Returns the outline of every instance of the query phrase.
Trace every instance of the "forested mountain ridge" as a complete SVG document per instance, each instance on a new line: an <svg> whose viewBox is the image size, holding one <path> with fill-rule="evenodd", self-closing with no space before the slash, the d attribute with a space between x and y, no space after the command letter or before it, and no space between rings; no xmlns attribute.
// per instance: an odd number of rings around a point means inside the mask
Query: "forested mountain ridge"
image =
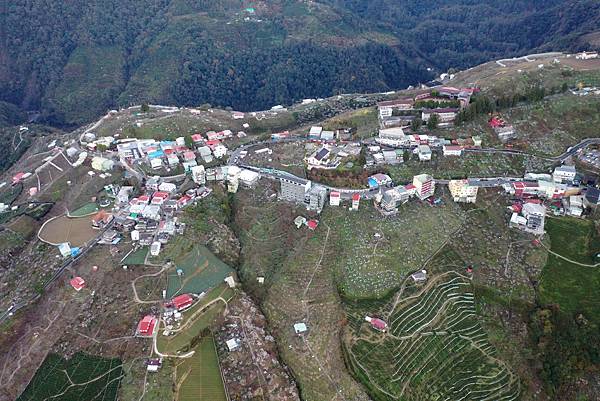
<svg viewBox="0 0 600 401"><path fill-rule="evenodd" d="M600 4L595 0L561 1L434 0L426 2L411 0L330 0L308 1L291 0L249 1L232 0L86 1L55 2L44 0L23 0L5 5L0 17L0 100L12 103L25 110L41 110L46 121L58 125L74 125L89 121L109 108L144 101L188 105L206 103L243 110L260 109L279 103L286 104L302 98L349 92L385 91L432 78L431 68L438 72L451 67L462 68L495 58L512 56L539 50L578 50L587 46L580 38L600 27Z"/></svg>

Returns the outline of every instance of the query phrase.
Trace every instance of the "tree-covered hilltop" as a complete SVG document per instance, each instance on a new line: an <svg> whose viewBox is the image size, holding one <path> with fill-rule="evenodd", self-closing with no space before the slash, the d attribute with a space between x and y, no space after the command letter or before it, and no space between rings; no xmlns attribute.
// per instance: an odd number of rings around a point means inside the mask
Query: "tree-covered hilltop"
<svg viewBox="0 0 600 401"><path fill-rule="evenodd" d="M148 0L127 1L107 0L52 2L40 0L23 0L6 4L0 14L0 101L10 102L25 110L40 109L46 121L58 125L73 125L89 121L109 108L145 101L187 105L205 103L245 110L266 108L274 104L286 104L305 97L320 97L345 92L391 90L432 78L428 68L443 71L451 67L461 68L495 58L548 49L576 49L582 46L581 35L598 29L600 25L600 5L594 0L545 1L449 0L418 1L414 0L321 0L308 2L300 0L243 1L239 0Z"/></svg>

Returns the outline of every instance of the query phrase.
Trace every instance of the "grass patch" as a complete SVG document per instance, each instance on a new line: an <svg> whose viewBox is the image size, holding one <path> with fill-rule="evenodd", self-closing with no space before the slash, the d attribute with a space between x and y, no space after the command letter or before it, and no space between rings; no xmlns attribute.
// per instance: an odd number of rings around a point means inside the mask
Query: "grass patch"
<svg viewBox="0 0 600 401"><path fill-rule="evenodd" d="M600 285L600 267L585 267L572 263L550 254L542 273L540 287L540 298L543 304L558 304L561 310L570 314L582 314L596 323L600 323L600 296L598 292ZM586 264L593 264L599 261L596 256L600 251L600 240L593 221L566 218L552 218L547 220L546 229L551 239L551 250L558 254L575 261Z"/></svg>
<svg viewBox="0 0 600 401"><path fill-rule="evenodd" d="M178 387L177 401L226 401L227 399L220 372L218 360L213 337L204 337L196 347L194 356L190 358L184 359L182 363L177 366L176 371Z"/></svg>
<svg viewBox="0 0 600 401"><path fill-rule="evenodd" d="M226 277L230 275L233 271L230 267L218 258L203 245L196 244L188 251L173 260L177 269L168 275L167 297L171 297L185 293L192 293L199 294L208 290L223 282ZM177 270L183 270L183 275L177 275Z"/></svg>
<svg viewBox="0 0 600 401"><path fill-rule="evenodd" d="M145 263L145 259L149 251L149 247L142 247L134 251L127 256L121 263L123 265L144 265Z"/></svg>
<svg viewBox="0 0 600 401"><path fill-rule="evenodd" d="M49 354L46 358L25 390L18 399L18 401L34 401L52 399L64 401L99 400L112 401L117 399L117 392L122 374L122 367L120 359L109 359L87 355L82 353L76 353L71 359L67 360L56 354Z"/></svg>
<svg viewBox="0 0 600 401"><path fill-rule="evenodd" d="M92 214L98 211L99 209L97 204L96 203L92 203L90 202L85 204L78 208L73 211L69 212L69 215L73 217L81 217Z"/></svg>

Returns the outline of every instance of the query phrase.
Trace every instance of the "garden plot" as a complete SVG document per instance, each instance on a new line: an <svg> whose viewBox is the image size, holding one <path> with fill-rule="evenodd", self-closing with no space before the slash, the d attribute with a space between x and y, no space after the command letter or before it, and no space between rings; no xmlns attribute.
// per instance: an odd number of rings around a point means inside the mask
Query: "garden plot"
<svg viewBox="0 0 600 401"><path fill-rule="evenodd" d="M370 313L378 313L389 323L388 333L379 333L370 328L358 310L354 310L350 317L351 321L349 339L346 349L349 364L356 375L369 389L375 399L384 398L414 400L514 400L519 398L520 388L518 379L497 356L485 333L477 320L473 294L470 281L458 273L450 271L430 278L426 285L413 295L401 299L393 298L378 311L371 309Z"/></svg>

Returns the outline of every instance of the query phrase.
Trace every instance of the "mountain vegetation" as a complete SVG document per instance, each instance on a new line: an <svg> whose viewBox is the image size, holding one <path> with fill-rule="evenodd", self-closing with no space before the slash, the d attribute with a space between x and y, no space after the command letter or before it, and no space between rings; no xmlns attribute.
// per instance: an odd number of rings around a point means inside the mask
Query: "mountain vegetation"
<svg viewBox="0 0 600 401"><path fill-rule="evenodd" d="M546 50L577 50L588 46L580 37L600 27L600 5L594 0L505 1L499 9L495 0L437 0L425 2L413 0L321 0L317 1L285 0L256 1L226 0L91 1L49 2L41 0L25 0L8 3L1 14L0 69L0 100L14 104L23 110L40 110L46 123L68 127L87 122L108 109L146 101L184 105L210 104L244 110L267 108L275 104L287 104L306 97L321 97L345 92L386 91L429 80L437 72L474 65L490 59Z"/></svg>

